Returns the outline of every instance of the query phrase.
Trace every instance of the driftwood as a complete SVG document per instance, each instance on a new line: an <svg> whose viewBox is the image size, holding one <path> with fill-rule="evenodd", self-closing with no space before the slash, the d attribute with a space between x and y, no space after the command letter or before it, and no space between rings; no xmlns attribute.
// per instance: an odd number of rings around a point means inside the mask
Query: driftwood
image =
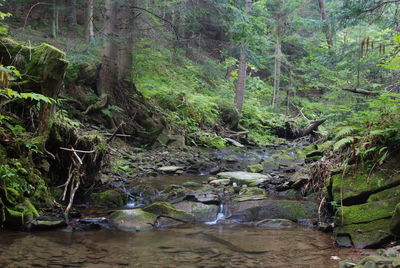
<svg viewBox="0 0 400 268"><path fill-rule="evenodd" d="M370 96L378 96L381 94L378 92L373 92L368 90L362 89L342 89L342 90L354 93Z"/></svg>

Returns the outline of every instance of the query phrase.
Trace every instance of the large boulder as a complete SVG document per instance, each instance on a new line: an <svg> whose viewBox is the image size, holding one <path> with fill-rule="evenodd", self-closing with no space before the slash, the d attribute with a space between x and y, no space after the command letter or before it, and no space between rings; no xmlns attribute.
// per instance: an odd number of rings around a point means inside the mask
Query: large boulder
<svg viewBox="0 0 400 268"><path fill-rule="evenodd" d="M218 177L222 179L229 179L233 182L238 183L236 184L240 186L243 185L253 186L257 186L268 181L272 179L271 175L267 175L256 173L255 173L239 171L237 172L222 172L217 174L217 178Z"/></svg>
<svg viewBox="0 0 400 268"><path fill-rule="evenodd" d="M149 230L153 228L157 219L157 216L151 213L144 211L140 209L136 209L132 210L120 210L113 212L110 216L110 221L109 219L110 226L116 229L123 231L131 231L136 232Z"/></svg>
<svg viewBox="0 0 400 268"><path fill-rule="evenodd" d="M215 220L217 214L219 209L217 205L210 205L197 202L184 201L173 205L176 209L184 211L189 214L193 215L195 221L198 222L207 222Z"/></svg>
<svg viewBox="0 0 400 268"><path fill-rule="evenodd" d="M143 208L142 210L146 212L151 213L158 216L159 217L165 217L173 219L177 221L184 222L193 222L195 218L194 217L193 215L189 214L182 210L176 208L170 204L166 202L157 202Z"/></svg>
<svg viewBox="0 0 400 268"><path fill-rule="evenodd" d="M391 232L396 235L396 225L397 227L396 220L391 220L396 218L393 214L397 205L400 201L400 186L398 186L370 195L365 203L349 206L344 206L339 208L335 216L335 221L336 227L334 231L339 242L345 237L349 237L355 247L360 248L377 246L387 241L391 238Z"/></svg>
<svg viewBox="0 0 400 268"><path fill-rule="evenodd" d="M253 221L258 221L266 219L288 219L293 221L297 221L301 219L313 219L318 217L318 203L310 201L277 200L264 199L262 200L252 200L240 202L235 202L231 204L230 211L231 214L230 219L246 222Z"/></svg>

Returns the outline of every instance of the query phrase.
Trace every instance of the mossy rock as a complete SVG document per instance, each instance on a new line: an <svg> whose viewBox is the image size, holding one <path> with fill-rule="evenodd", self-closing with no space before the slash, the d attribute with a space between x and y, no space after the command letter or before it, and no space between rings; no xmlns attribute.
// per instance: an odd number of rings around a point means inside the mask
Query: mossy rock
<svg viewBox="0 0 400 268"><path fill-rule="evenodd" d="M182 185L182 186L187 187L201 187L202 185L201 183L189 181L188 182L184 182Z"/></svg>
<svg viewBox="0 0 400 268"><path fill-rule="evenodd" d="M391 218L387 219L382 219L366 223L354 224L347 225L335 228L334 231L335 235L338 236L348 235L350 236L354 246L357 248L362 248L378 246L382 243L386 242L391 238L390 229Z"/></svg>
<svg viewBox="0 0 400 268"><path fill-rule="evenodd" d="M385 200L365 203L364 204L349 206L345 206L339 209L336 214L335 219L336 224L341 225L339 224L348 225L348 224L365 223L386 218L391 218L393 214L394 209L397 203L400 202L400 199L396 198L393 198Z"/></svg>
<svg viewBox="0 0 400 268"><path fill-rule="evenodd" d="M395 208L391 221L390 225L390 229L392 233L393 234L399 237L400 235L400 203L398 203Z"/></svg>
<svg viewBox="0 0 400 268"><path fill-rule="evenodd" d="M332 197L335 202L340 203L342 198L344 204L352 203L362 201L363 199L367 199L369 195L378 192L398 183L400 183L400 177L396 176L387 176L380 173L369 176L362 172L351 172L342 177L342 174L334 175L331 180L332 184Z"/></svg>
<svg viewBox="0 0 400 268"><path fill-rule="evenodd" d="M90 196L92 202L94 206L110 208L118 208L122 207L127 203L128 199L128 194L125 192L119 189L114 189L110 190L107 190L103 192L97 193L92 193Z"/></svg>
<svg viewBox="0 0 400 268"><path fill-rule="evenodd" d="M13 228L21 229L29 229L30 223L32 221L40 216L38 212L34 206L29 199L25 199L22 203L19 204L14 207L10 208L4 205L0 199L0 222L6 226Z"/></svg>
<svg viewBox="0 0 400 268"><path fill-rule="evenodd" d="M193 215L191 215L182 210L179 210L170 204L166 202L157 202L143 208L142 210L153 214L159 216L172 218L179 221L186 222L190 222L194 221L194 219Z"/></svg>
<svg viewBox="0 0 400 268"><path fill-rule="evenodd" d="M148 204L152 203L155 199L157 195L157 193L156 189L149 185L144 184L140 184L142 185L139 185L134 188L134 192L139 195L140 195L142 199L144 204Z"/></svg>
<svg viewBox="0 0 400 268"><path fill-rule="evenodd" d="M216 217L219 209L217 205L210 205L197 202L184 201L174 205L174 207L187 213L193 216L194 220L197 222L204 222L211 221L215 220Z"/></svg>
<svg viewBox="0 0 400 268"><path fill-rule="evenodd" d="M262 173L264 169L264 168L262 164L254 164L256 165L251 165L247 167L246 171L253 173Z"/></svg>
<svg viewBox="0 0 400 268"><path fill-rule="evenodd" d="M157 215L144 211L140 209L135 209L133 210L120 210L113 212L110 216L110 226L116 229L124 231L131 231L136 232L149 230L153 228L157 219Z"/></svg>

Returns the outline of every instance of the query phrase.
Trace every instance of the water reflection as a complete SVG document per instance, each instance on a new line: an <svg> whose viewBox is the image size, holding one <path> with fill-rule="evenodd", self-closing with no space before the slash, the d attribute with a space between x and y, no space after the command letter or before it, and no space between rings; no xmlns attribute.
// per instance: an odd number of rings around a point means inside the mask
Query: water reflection
<svg viewBox="0 0 400 268"><path fill-rule="evenodd" d="M240 226L221 226L187 225L179 228L152 231L140 233L126 233L103 230L91 232L68 232L60 231L33 233L32 234L4 232L0 233L0 267L337 267L338 262L330 259L332 255L345 255L345 251L333 248L333 243L329 235L303 228L281 229L259 228Z"/></svg>

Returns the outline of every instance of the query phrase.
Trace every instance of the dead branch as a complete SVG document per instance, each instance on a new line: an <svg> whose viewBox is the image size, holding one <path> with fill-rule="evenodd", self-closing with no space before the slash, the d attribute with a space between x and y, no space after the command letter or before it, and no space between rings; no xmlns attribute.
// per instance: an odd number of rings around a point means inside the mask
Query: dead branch
<svg viewBox="0 0 400 268"><path fill-rule="evenodd" d="M78 153L83 153L90 154L96 152L92 150L93 151L89 151L77 150L72 148L72 149L61 147L59 148L62 150Z"/></svg>
<svg viewBox="0 0 400 268"><path fill-rule="evenodd" d="M116 129L112 135L107 140L107 144L109 144L114 138L117 134L117 133L121 127L125 125L127 123L123 122L116 128Z"/></svg>

